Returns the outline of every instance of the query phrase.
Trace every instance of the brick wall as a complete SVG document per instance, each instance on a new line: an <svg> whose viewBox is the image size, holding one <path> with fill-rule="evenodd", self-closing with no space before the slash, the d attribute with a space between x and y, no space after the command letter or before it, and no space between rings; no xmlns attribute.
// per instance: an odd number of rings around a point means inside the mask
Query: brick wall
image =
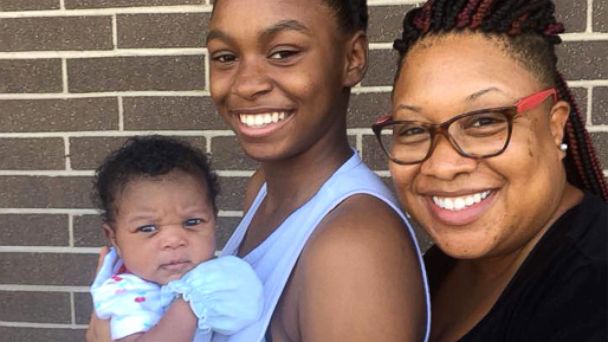
<svg viewBox="0 0 608 342"><path fill-rule="evenodd" d="M234 138L218 118L209 97L206 50L202 48L210 9L209 0L0 0L0 341L82 341L90 310L90 300L86 292L93 275L98 247L104 243L97 214L89 198L92 171L106 153L120 145L128 136L152 133L183 137L210 153L221 177L222 192L220 200L221 245L239 220L242 191L246 180L256 165L242 156ZM606 0L559 0L558 10L570 33L563 35L565 42L559 49L561 67L575 91L604 164L608 166L608 4ZM371 68L361 86L355 89L349 117L350 138L368 163L384 176L388 175L384 158L379 153L369 127L374 117L387 108L394 63L391 43L398 31L403 13L418 2L409 0L370 0Z"/></svg>

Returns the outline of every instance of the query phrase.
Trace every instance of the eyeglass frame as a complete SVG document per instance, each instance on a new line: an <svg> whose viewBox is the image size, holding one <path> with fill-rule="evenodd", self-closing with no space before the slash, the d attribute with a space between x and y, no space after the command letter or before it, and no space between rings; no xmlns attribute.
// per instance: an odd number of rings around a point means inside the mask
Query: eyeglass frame
<svg viewBox="0 0 608 342"><path fill-rule="evenodd" d="M533 109L541 104L551 95L555 104L558 100L558 93L557 88L553 87L532 94L518 100L514 105L501 107L488 108L462 113L457 115L442 123L436 124L426 123L410 120L393 120L391 114L380 116L372 126L372 129L385 155L392 161L401 165L411 165L421 163L430 158L437 144L436 135L443 135L449 141L451 145L461 156L476 159L483 159L493 157L502 154L508 146L511 138L513 122L514 117L526 111ZM506 116L508 123L508 134L504 145L498 152L487 155L480 156L467 153L457 144L455 140L450 134L448 130L450 125L461 118L475 115L487 112L502 112ZM399 124L406 124L409 123L423 124L429 131L430 135L431 145L425 157L419 161L411 162L404 162L396 159L390 155L382 141L382 136L381 132L384 127Z"/></svg>

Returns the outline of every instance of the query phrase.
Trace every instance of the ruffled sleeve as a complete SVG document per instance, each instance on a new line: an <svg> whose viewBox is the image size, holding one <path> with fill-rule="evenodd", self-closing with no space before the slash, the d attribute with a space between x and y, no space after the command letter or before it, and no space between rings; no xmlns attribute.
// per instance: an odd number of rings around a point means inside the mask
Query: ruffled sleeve
<svg viewBox="0 0 608 342"><path fill-rule="evenodd" d="M232 334L252 323L260 317L263 307L263 289L262 284L253 270L245 261L233 256L226 256L206 261L184 275L181 279L172 281L162 288L162 297L167 297L171 293L180 294L185 301L189 302L191 309L198 318L198 328L204 331L212 330L227 335Z"/></svg>

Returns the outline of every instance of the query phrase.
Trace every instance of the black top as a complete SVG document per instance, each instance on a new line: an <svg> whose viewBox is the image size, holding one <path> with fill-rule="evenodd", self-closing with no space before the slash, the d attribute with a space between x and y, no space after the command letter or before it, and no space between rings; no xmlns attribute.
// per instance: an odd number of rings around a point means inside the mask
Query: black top
<svg viewBox="0 0 608 342"><path fill-rule="evenodd" d="M564 213L543 236L522 264L487 315L471 330L461 338L461 342L476 341L569 341L581 342L586 341L608 341L607 254L608 205L599 198L586 193L581 203ZM442 279L454 264L455 260L441 252L436 246L424 254L432 297Z"/></svg>

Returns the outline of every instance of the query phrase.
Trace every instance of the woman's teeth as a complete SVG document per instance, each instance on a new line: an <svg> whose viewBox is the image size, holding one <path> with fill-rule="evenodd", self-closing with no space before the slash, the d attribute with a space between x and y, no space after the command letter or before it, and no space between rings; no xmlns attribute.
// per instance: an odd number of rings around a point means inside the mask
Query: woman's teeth
<svg viewBox="0 0 608 342"><path fill-rule="evenodd" d="M287 115L285 112L271 112L273 113L250 114L240 114L239 119L241 123L249 127L257 128L262 127L266 125L276 123L280 121L284 120Z"/></svg>
<svg viewBox="0 0 608 342"><path fill-rule="evenodd" d="M487 198L491 191L482 192L470 195L458 197L443 197L433 196L432 199L435 204L441 208L446 210L457 211L473 205L478 203Z"/></svg>

